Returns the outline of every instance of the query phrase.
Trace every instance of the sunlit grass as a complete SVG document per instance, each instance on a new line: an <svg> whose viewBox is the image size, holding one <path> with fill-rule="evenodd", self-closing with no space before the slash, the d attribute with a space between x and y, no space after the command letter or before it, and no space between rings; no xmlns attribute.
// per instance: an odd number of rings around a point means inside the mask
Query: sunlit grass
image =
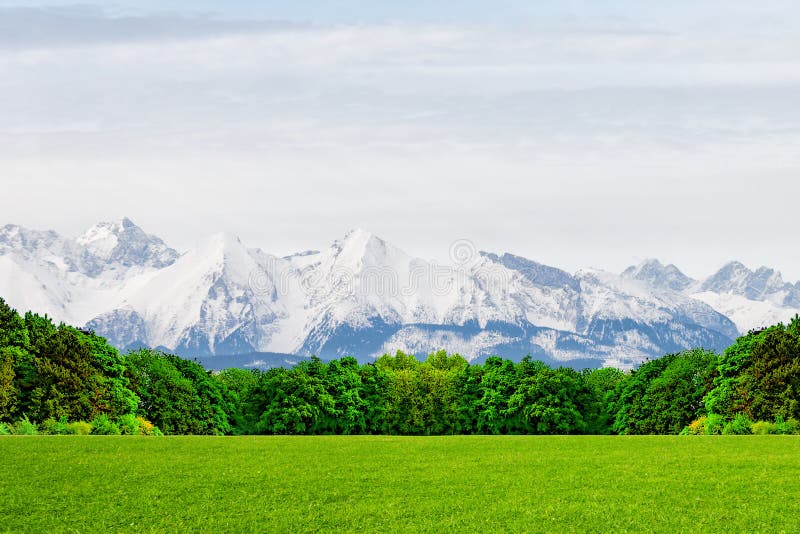
<svg viewBox="0 0 800 534"><path fill-rule="evenodd" d="M166 438L41 436L0 438L0 531L130 531L151 530L233 531L400 530L627 531L797 531L800 519L800 438L791 436L641 437L576 437L470 436L448 437L172 437Z"/></svg>

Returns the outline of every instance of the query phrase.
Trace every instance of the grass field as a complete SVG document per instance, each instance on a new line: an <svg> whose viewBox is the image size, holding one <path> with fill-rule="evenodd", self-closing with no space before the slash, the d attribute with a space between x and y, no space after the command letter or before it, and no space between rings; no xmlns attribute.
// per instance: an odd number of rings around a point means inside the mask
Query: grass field
<svg viewBox="0 0 800 534"><path fill-rule="evenodd" d="M800 527L800 438L788 436L642 437L344 437L186 437L151 438L82 436L0 437L0 530L15 531L297 531L363 530L368 531L428 530L507 531L798 531Z"/></svg>

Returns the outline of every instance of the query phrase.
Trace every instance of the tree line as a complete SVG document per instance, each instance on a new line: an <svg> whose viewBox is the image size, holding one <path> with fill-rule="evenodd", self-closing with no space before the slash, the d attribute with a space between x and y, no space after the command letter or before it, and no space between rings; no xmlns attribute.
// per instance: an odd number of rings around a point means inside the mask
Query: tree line
<svg viewBox="0 0 800 534"><path fill-rule="evenodd" d="M609 368L579 371L566 367L553 368L527 357L518 363L492 356L482 364L471 364L458 354L436 351L423 361L402 352L382 356L373 363L361 364L352 356L326 362L313 358L288 369L206 371L198 362L146 348L122 354L101 337L29 312L21 316L0 298L0 433L149 434L376 434L405 435L492 434L693 434L798 433L800 415L800 318L743 336L721 354L698 348L649 360L630 372Z"/></svg>

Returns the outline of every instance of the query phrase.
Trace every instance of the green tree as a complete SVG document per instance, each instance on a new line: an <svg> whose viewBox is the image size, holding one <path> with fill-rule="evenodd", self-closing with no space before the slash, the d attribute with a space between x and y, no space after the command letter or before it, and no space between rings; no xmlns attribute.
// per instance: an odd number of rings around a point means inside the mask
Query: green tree
<svg viewBox="0 0 800 534"><path fill-rule="evenodd" d="M590 391L591 399L585 408L584 417L587 424L586 432L590 434L611 434L615 415L612 409L613 392L626 377L625 373L617 368L606 367L597 369L583 371L582 376L585 387Z"/></svg>
<svg viewBox="0 0 800 534"><path fill-rule="evenodd" d="M40 352L34 355L33 364L35 373L29 406L31 410L30 416L37 421L43 421L50 418L57 419L63 416L71 420L91 420L98 411L96 407L97 398L96 393L97 378L91 366L93 355L90 348L83 340L74 328L61 324L40 348Z"/></svg>
<svg viewBox="0 0 800 534"><path fill-rule="evenodd" d="M737 413L750 413L750 393L743 385L743 381L748 374L752 365L751 353L754 347L762 343L767 335L779 327L774 326L765 330L749 333L736 339L734 343L724 351L718 362L714 386L703 399L707 412L721 414L730 420Z"/></svg>
<svg viewBox="0 0 800 534"><path fill-rule="evenodd" d="M583 383L580 373L568 368L551 369L543 364L539 366L531 366L530 371L523 374L509 400L506 414L508 430L514 433L537 434L565 434L584 433L587 427L582 412L591 400L591 393Z"/></svg>
<svg viewBox="0 0 800 534"><path fill-rule="evenodd" d="M399 351L394 356L384 355L377 359L375 366L386 374L386 408L383 432L387 434L416 435L424 434L425 429L423 393L420 382L419 370L420 362L412 355Z"/></svg>
<svg viewBox="0 0 800 534"><path fill-rule="evenodd" d="M229 393L232 406L232 412L230 416L231 422L233 427L232 432L236 434L246 433L247 407L247 401L258 380L259 370L248 370L236 368L229 368L213 375L215 379L222 383Z"/></svg>
<svg viewBox="0 0 800 534"><path fill-rule="evenodd" d="M27 349L29 346L28 332L25 326L25 322L16 311L8 306L4 300L0 297L0 348L5 347L17 347Z"/></svg>
<svg viewBox="0 0 800 534"><path fill-rule="evenodd" d="M738 391L744 413L754 420L773 420L779 417L786 419L793 418L800 418L800 356L800 320L796 319L786 328L782 325L769 331L760 341L753 346L750 356L751 366L741 379Z"/></svg>
<svg viewBox="0 0 800 534"><path fill-rule="evenodd" d="M326 390L322 377L325 366L317 359L309 363L305 362L289 370L281 368L273 369L261 374L250 396L248 411L249 416L248 427L250 432L260 434L316 434L327 429L326 420L335 413L335 400Z"/></svg>
<svg viewBox="0 0 800 534"><path fill-rule="evenodd" d="M422 434L431 435L453 434L460 431L460 411L459 406L463 400L463 391L462 372L470 364L458 354L448 355L446 351L442 350L430 354L424 363L417 368L422 404L421 408L423 424Z"/></svg>
<svg viewBox="0 0 800 534"><path fill-rule="evenodd" d="M486 434L504 434L515 430L515 425L509 428L509 401L518 388L518 376L515 364L511 361L492 356L486 359L482 367L480 391L481 395L474 405L476 413L476 432Z"/></svg>
<svg viewBox="0 0 800 534"><path fill-rule="evenodd" d="M16 413L18 393L16 382L15 363L17 355L22 350L17 347L4 346L0 348L0 422L4 421L11 422Z"/></svg>
<svg viewBox="0 0 800 534"><path fill-rule="evenodd" d="M127 365L126 374L133 390L140 399L139 413L165 433L172 434L225 434L231 431L229 415L233 413L232 399L224 384L212 378L210 374L197 363L171 355L147 349L142 349L128 354L126 358Z"/></svg>
<svg viewBox="0 0 800 534"><path fill-rule="evenodd" d="M613 431L622 434L676 434L692 421L705 413L703 397L711 390L719 357L714 353L700 349L671 354L658 359L646 362L624 380L619 383L613 394L613 409L615 416Z"/></svg>

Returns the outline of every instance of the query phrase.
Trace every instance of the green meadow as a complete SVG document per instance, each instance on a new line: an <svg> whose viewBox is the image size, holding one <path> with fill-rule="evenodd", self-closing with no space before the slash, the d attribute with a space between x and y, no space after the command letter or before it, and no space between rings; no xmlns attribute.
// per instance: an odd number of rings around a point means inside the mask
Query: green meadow
<svg viewBox="0 0 800 534"><path fill-rule="evenodd" d="M800 526L800 438L793 436L502 436L400 437L363 436L253 437L12 436L0 438L0 527L3 531L62 532L155 531L444 531L665 531L797 531Z"/></svg>

